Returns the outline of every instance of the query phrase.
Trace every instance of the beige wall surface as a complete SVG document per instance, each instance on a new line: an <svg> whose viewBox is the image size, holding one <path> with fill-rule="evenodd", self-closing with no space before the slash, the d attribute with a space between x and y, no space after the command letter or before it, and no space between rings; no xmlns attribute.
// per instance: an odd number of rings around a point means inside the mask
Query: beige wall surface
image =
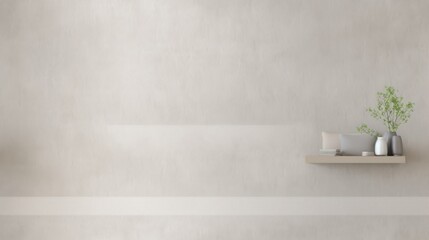
<svg viewBox="0 0 429 240"><path fill-rule="evenodd" d="M139 240L143 239L156 240L162 239L175 240L229 239L258 240L262 239L277 240L291 239L304 240L318 240L322 239L331 240L388 240L425 239L429 234L429 217L307 217L172 217L43 217L33 216L31 217L0 217L0 239L20 239L24 240L47 239L73 240L80 239L116 239Z"/></svg>
<svg viewBox="0 0 429 240"><path fill-rule="evenodd" d="M429 196L429 127L429 101L426 94L429 88L429 0L402 1L398 0L369 1L337 0L263 0L108 0L46 0L30 1L0 0L0 196L299 196ZM366 122L383 132L383 126L369 117L364 109L375 104L375 94L386 85L394 85L402 95L416 103L416 109L409 123L400 128L398 132L403 137L408 163L404 165L337 165L323 166L306 164L303 157L308 153L316 153L321 146L320 131L353 132L358 124ZM1 217L1 239L29 239L20 228L45 239L43 230L27 229L36 222L41 225L57 222L52 237L97 239L104 236L99 230L82 230L77 219L61 218ZM260 238L276 239L290 234L298 239L314 239L303 230L277 230L285 224L302 223L310 229L320 224L334 231L330 221L344 223L340 218L332 217L326 220L308 217L309 223L301 218L288 217L282 220L267 218L249 217L242 220ZM165 231L170 219L96 219L81 217L89 224L100 229L104 227L125 239L137 239L137 235L124 237L127 223L136 226L141 221L157 228L148 232ZM407 236L413 222L427 222L427 218L415 218L409 223L405 218L371 217L357 220L358 226L370 222L394 235L396 226L406 227L401 236ZM220 231L214 235L201 233L201 238L215 239L233 235L236 230L217 222L211 230L211 220L191 224L198 219L189 218L186 222L192 231ZM349 227L338 233L339 239L359 231L357 227ZM178 239L186 239L189 233L185 230L173 229ZM320 239L333 239L331 233L321 230ZM264 222L261 228L252 228L259 222ZM243 239L250 239L245 235L236 233ZM70 228L64 226L69 221L73 222ZM230 220L237 226L241 220ZM195 232L190 238L199 239Z"/></svg>

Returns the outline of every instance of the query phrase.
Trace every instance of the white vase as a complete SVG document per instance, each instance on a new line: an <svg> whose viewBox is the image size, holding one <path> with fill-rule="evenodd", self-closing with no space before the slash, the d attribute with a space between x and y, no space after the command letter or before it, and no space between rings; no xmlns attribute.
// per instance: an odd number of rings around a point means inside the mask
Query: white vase
<svg viewBox="0 0 429 240"><path fill-rule="evenodd" d="M378 137L376 142L375 145L375 155L380 156L386 156L388 152L387 144L386 140L382 137Z"/></svg>

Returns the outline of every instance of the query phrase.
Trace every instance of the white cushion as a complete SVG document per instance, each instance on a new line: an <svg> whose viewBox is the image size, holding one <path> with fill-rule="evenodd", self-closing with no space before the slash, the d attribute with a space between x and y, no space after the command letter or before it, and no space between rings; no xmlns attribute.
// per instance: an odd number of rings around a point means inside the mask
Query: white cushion
<svg viewBox="0 0 429 240"><path fill-rule="evenodd" d="M340 140L340 134L338 133L326 132L322 132L322 149L341 149Z"/></svg>

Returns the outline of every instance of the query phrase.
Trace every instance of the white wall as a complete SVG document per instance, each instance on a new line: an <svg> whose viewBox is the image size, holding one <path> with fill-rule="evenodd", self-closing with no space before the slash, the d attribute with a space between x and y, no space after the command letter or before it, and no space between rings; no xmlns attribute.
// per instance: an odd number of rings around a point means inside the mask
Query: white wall
<svg viewBox="0 0 429 240"><path fill-rule="evenodd" d="M393 1L312 0L308 1L194 0L146 0L140 1L54 0L24 1L2 0L0 8L0 196L285 196L429 196L428 126L429 118L427 92L429 85L429 1ZM50 237L97 239L105 236L102 229L109 229L113 235L127 239L127 223L146 226L138 229L138 234L183 239L215 239L225 235L240 239L287 236L305 239L343 239L358 231L362 224L378 235L370 226L385 229L390 239L402 239L410 229L419 228L414 238L425 236L422 222L429 218L385 217L349 218L345 221L339 217L247 217L242 219L202 220L190 217L182 231L176 218L160 217L98 218L82 217L1 217L0 231L5 239L47 238L42 229L31 227L36 223L47 226L55 223L56 230ZM369 117L365 109L375 103L375 93L390 83L407 98L416 103L416 110L408 124L401 127L398 133L403 136L408 165L321 166L304 164L304 154L319 151L321 130L352 132L360 122L366 122L382 131L382 125ZM250 237L241 230L224 225L224 220L238 226L241 222L255 232ZM338 232L334 225L356 222L357 226ZM278 230L291 224L308 226L297 231ZM326 229L323 235L305 232L315 226ZM171 224L179 229L170 232L164 229ZM82 229L82 221L96 230ZM199 230L214 233L198 235Z"/></svg>

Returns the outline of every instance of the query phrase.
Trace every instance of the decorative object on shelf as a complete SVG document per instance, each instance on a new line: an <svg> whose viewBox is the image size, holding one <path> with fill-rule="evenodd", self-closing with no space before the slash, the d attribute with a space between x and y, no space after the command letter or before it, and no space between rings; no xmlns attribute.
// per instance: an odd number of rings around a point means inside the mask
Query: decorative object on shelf
<svg viewBox="0 0 429 240"><path fill-rule="evenodd" d="M403 98L397 95L398 91L391 86L386 86L384 92L377 92L377 105L373 108L368 108L367 110L373 118L384 121L382 122L389 131L384 134L388 147L388 155L391 156L393 155L392 142L391 140L393 136L395 136L398 129L401 125L407 123L411 116L411 114L414 110L415 103L411 102L405 102ZM366 123L357 128L359 129L365 125L367 128ZM367 131L368 129L363 128L362 131L364 130Z"/></svg>
<svg viewBox="0 0 429 240"><path fill-rule="evenodd" d="M375 155L380 156L386 156L388 152L387 149L387 143L384 137L378 137L375 146Z"/></svg>
<svg viewBox="0 0 429 240"><path fill-rule="evenodd" d="M325 132L322 132L322 149L340 149L340 135L339 133L327 132L323 131Z"/></svg>
<svg viewBox="0 0 429 240"><path fill-rule="evenodd" d="M342 152L344 156L361 156L363 151L364 152L374 152L374 146L376 139L377 138L364 134L341 134L340 137L341 152Z"/></svg>
<svg viewBox="0 0 429 240"><path fill-rule="evenodd" d="M383 135L383 137L385 140L387 144L387 153L388 151L387 155L389 156L393 156L392 143L392 138L397 135L396 132L385 132Z"/></svg>
<svg viewBox="0 0 429 240"><path fill-rule="evenodd" d="M343 154L340 151L340 149L320 149L319 155L320 153L320 155L331 156L340 156Z"/></svg>
<svg viewBox="0 0 429 240"><path fill-rule="evenodd" d="M392 151L394 156L401 156L403 155L403 151L402 140L401 136L393 136L392 139Z"/></svg>
<svg viewBox="0 0 429 240"><path fill-rule="evenodd" d="M374 152L362 152L362 156L366 157L369 156L374 156L375 155Z"/></svg>

